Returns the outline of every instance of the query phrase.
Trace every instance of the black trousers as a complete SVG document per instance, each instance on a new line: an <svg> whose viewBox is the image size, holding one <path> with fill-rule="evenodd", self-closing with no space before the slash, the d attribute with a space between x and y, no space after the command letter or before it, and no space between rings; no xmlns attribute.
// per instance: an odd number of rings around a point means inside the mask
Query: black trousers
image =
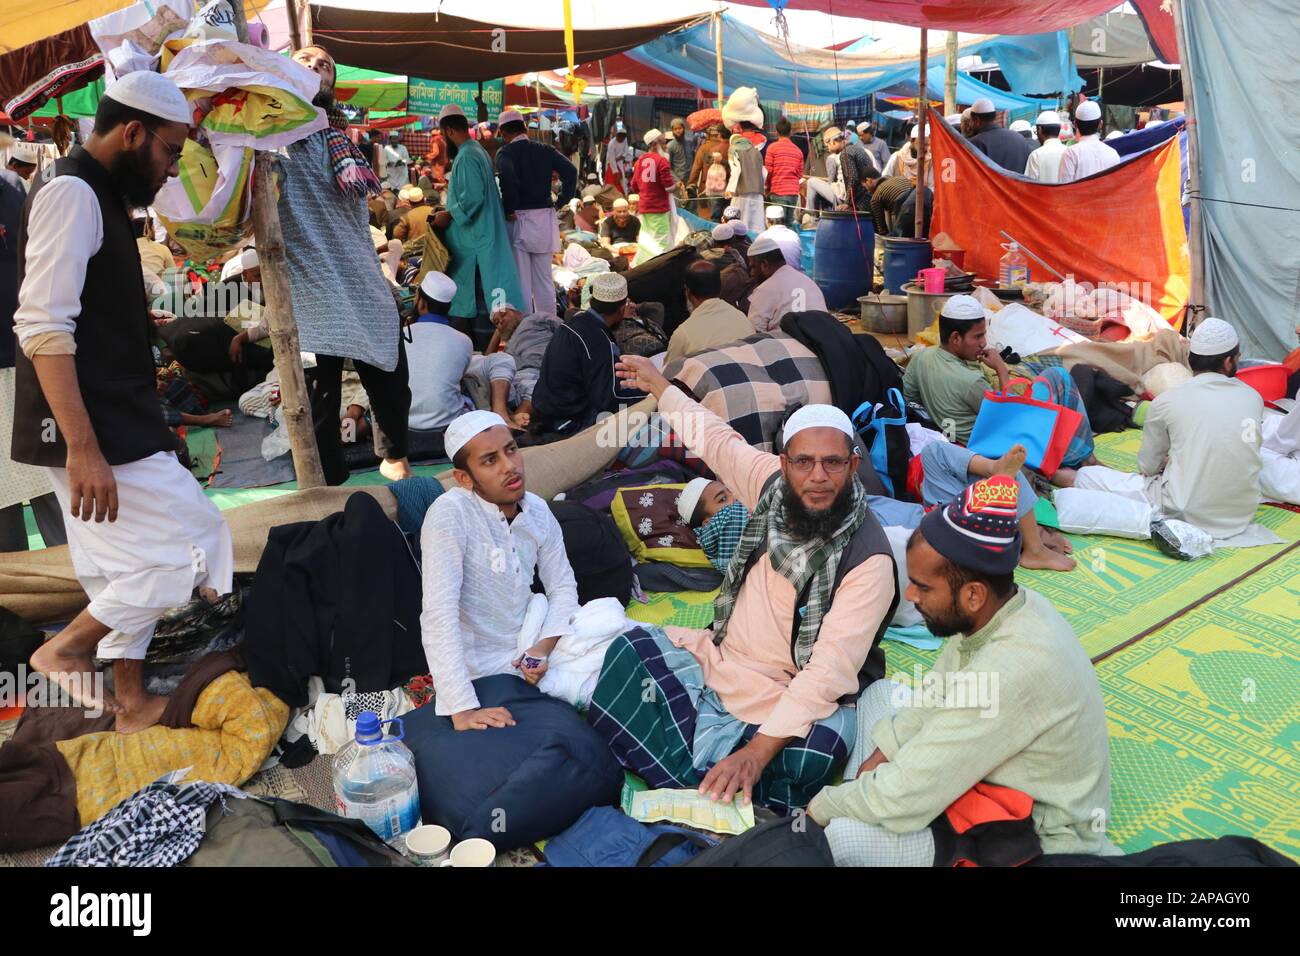
<svg viewBox="0 0 1300 956"><path fill-rule="evenodd" d="M30 500L37 526L47 548L68 543L61 510L53 491ZM28 539L23 513L23 505L19 503L0 510L0 552L24 551L28 549Z"/></svg>
<svg viewBox="0 0 1300 956"><path fill-rule="evenodd" d="M380 458L395 459L406 457L411 393L408 380L408 365L403 341L399 338L399 360L395 371L388 372L354 359L353 364L369 397L372 419L372 433L375 452ZM316 439L325 479L328 485L341 485L350 474L345 460L340 429L341 382L345 358L316 354L316 368L305 371Z"/></svg>

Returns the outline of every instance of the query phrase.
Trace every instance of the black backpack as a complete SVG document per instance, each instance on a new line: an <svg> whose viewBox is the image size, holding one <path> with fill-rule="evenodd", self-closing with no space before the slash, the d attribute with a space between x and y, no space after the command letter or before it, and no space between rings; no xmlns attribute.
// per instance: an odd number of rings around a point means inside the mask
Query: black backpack
<svg viewBox="0 0 1300 956"><path fill-rule="evenodd" d="M615 597L625 606L631 598L633 570L631 555L623 538L611 517L575 501L560 500L548 503L561 528L566 552L577 582L579 601L584 604L601 597ZM534 590L540 590L540 580L534 580Z"/></svg>

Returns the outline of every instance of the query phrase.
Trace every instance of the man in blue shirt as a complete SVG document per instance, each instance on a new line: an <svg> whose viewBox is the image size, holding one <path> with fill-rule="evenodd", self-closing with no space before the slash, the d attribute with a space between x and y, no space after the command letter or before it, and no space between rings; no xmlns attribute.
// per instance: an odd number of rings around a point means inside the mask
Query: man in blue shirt
<svg viewBox="0 0 1300 956"><path fill-rule="evenodd" d="M410 373L411 401L408 426L415 431L441 430L468 407L460 387L473 355L473 346L469 337L451 326L447 317L451 302L456 296L456 284L446 274L430 271L422 281L416 299L418 317L407 328L408 343L406 349Z"/></svg>

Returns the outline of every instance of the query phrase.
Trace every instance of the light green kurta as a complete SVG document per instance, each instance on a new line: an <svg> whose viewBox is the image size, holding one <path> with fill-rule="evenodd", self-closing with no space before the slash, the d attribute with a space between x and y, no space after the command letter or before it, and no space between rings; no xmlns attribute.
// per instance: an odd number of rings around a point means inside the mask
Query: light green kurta
<svg viewBox="0 0 1300 956"><path fill-rule="evenodd" d="M488 310L507 303L522 303L519 279L510 244L499 191L490 157L479 143L470 139L461 146L453 163L448 185L447 208L453 219L444 237L452 258L448 273L458 287L449 313L459 317L473 317L476 313L475 272L477 268Z"/></svg>
<svg viewBox="0 0 1300 956"><path fill-rule="evenodd" d="M924 829L963 793L981 780L1021 791L1034 798L1033 819L1045 853L1118 854L1105 833L1110 814L1109 754L1105 710L1094 669L1070 626L1045 597L1023 586L980 632L949 638L933 669L937 699L922 699L917 706L904 706L872 728L873 740L889 761L845 784L820 791L808 808L816 821L846 816L902 833Z"/></svg>

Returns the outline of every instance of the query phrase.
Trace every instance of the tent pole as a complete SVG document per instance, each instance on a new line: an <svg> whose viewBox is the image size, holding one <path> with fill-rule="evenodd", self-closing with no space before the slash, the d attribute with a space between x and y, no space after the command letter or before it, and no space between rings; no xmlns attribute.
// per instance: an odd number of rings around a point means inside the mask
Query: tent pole
<svg viewBox="0 0 1300 956"><path fill-rule="evenodd" d="M722 19L721 12L712 13L715 42L716 78L716 103L718 110L723 107L723 58Z"/></svg>
<svg viewBox="0 0 1300 956"><path fill-rule="evenodd" d="M300 23L300 15L298 5L298 0L288 0L286 7L292 44L294 51L303 47Z"/></svg>
<svg viewBox="0 0 1300 956"><path fill-rule="evenodd" d="M1200 197L1199 136L1195 113L1193 82L1188 63L1188 47L1182 0L1174 0L1173 10L1180 64L1181 82L1184 100L1187 142L1189 213L1189 252L1191 276L1191 300L1184 316L1184 335L1189 332L1187 319L1196 317L1195 312L1205 306L1204 252L1202 226L1202 209Z"/></svg>
<svg viewBox="0 0 1300 956"><path fill-rule="evenodd" d="M255 153L252 218L266 302L265 321L281 386L281 406L299 490L325 486L300 353L300 344L286 268L286 252L278 214L276 181L273 157L267 151ZM248 34L243 3L231 4L238 38L247 43Z"/></svg>
<svg viewBox="0 0 1300 956"><path fill-rule="evenodd" d="M945 90L945 113L949 115L957 112L956 88L957 80L958 36L956 31L949 31L947 35Z"/></svg>
<svg viewBox="0 0 1300 956"><path fill-rule="evenodd" d="M310 44L313 42L313 37L312 14L309 0L300 0L302 3L302 9L300 17L300 28L302 32L305 43Z"/></svg>
<svg viewBox="0 0 1300 956"><path fill-rule="evenodd" d="M928 30L923 26L920 31L920 74L919 79L917 121L918 131L917 148L918 152L917 161L916 205L914 238L919 239L925 238L924 194L926 178L927 152L926 121L928 117Z"/></svg>

